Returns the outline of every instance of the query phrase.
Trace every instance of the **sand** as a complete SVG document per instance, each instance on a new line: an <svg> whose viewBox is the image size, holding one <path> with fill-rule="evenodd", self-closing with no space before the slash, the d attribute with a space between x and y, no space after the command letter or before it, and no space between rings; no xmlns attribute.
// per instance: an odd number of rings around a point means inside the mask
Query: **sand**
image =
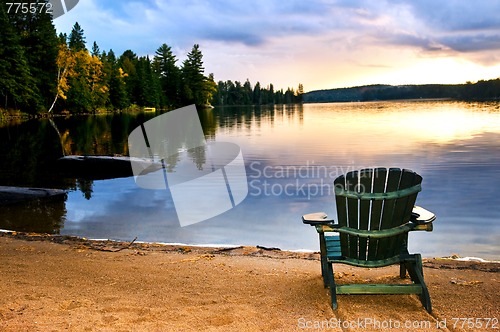
<svg viewBox="0 0 500 332"><path fill-rule="evenodd" d="M424 271L433 306L433 313L428 315L415 295L342 295L338 297L339 309L334 312L329 305L329 291L323 288L318 254L296 253L252 247L241 247L232 250L149 244L90 241L71 237L15 233L0 233L0 331L290 331L318 330L339 331L422 331L499 331L500 263L459 262L443 259L425 259ZM338 283L361 282L398 281L398 266L375 269L363 269L336 264Z"/></svg>

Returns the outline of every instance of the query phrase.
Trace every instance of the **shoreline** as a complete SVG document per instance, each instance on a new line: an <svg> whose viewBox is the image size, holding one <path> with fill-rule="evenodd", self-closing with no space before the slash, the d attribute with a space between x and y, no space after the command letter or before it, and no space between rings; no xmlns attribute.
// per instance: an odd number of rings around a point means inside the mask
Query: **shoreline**
<svg viewBox="0 0 500 332"><path fill-rule="evenodd" d="M156 248L163 248L166 250L175 250L179 248L189 248L204 251L216 250L223 251L233 251L238 252L238 250L244 248L247 250L251 249L257 251L275 252L275 256L279 256L279 252L285 256L297 255L299 259L303 256L308 258L312 255L316 255L319 261L319 250L302 249L292 250L283 249L276 247L267 247L259 245L219 244L195 244L171 242L162 242L137 241L136 238L129 242L125 241L109 239L94 239L71 235L50 234L29 232L16 231L4 229L0 229L0 238L4 235L19 239L30 241L47 241L56 243L71 244L83 244L93 249L99 250L100 247L129 248L139 249ZM461 256L457 254L450 254L449 256L435 257L422 257L423 260L434 260L458 262L468 262L490 264L498 264L500 268L500 261L488 260L474 256Z"/></svg>

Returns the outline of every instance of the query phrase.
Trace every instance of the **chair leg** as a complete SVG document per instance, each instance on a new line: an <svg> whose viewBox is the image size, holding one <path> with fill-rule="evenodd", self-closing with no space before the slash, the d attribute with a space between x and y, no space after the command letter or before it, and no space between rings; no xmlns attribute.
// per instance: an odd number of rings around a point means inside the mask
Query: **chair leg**
<svg viewBox="0 0 500 332"><path fill-rule="evenodd" d="M327 265L327 269L331 298L331 305L333 310L335 310L338 308L336 296L336 287L334 277L334 273L332 263L328 263Z"/></svg>
<svg viewBox="0 0 500 332"><path fill-rule="evenodd" d="M406 270L405 263L401 262L400 265L400 278L402 279L406 278Z"/></svg>
<svg viewBox="0 0 500 332"><path fill-rule="evenodd" d="M430 313L432 312L432 307L429 293L426 285L424 280L423 271L422 260L420 254L414 254L415 260L407 265L408 272L412 281L417 284L421 285L422 291L420 295L420 299L422 304L426 310Z"/></svg>
<svg viewBox="0 0 500 332"><path fill-rule="evenodd" d="M323 279L324 287L324 288L328 288L329 287L328 272L328 264L326 261L326 257L321 256L321 270Z"/></svg>

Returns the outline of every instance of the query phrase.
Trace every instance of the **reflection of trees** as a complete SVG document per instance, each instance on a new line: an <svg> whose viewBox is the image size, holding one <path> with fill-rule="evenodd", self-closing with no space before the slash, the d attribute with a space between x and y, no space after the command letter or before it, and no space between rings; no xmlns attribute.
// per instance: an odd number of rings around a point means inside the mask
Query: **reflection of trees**
<svg viewBox="0 0 500 332"><path fill-rule="evenodd" d="M93 180L83 179L79 178L81 179L77 179L76 184L77 188L83 193L84 197L88 200L92 197L93 187Z"/></svg>
<svg viewBox="0 0 500 332"><path fill-rule="evenodd" d="M16 125L0 128L0 172L0 182L5 185L44 186L50 183L53 187L54 176L50 174L54 167L53 161L62 156L60 142L56 132L50 126L47 121L42 121L32 120Z"/></svg>
<svg viewBox="0 0 500 332"><path fill-rule="evenodd" d="M291 104L289 105L273 105L253 106L229 106L217 108L213 111L217 113L217 119L219 123L219 128L238 128L244 126L248 131L261 128L262 123L269 123L273 125L275 121L280 120L296 121L303 122L303 104Z"/></svg>
<svg viewBox="0 0 500 332"><path fill-rule="evenodd" d="M188 154L193 162L194 162L198 170L203 170L203 167L206 162L206 146L199 146L188 150Z"/></svg>
<svg viewBox="0 0 500 332"><path fill-rule="evenodd" d="M84 118L81 116L76 116L66 119L54 119L61 133L61 139L64 151L69 155L128 155L128 136L130 132L142 123L152 118L155 114L114 113L110 114L88 116Z"/></svg>
<svg viewBox="0 0 500 332"><path fill-rule="evenodd" d="M28 121L0 128L0 183L4 185L18 185L63 188L76 188L75 179L62 179L56 168L55 161L63 155L128 155L128 136L133 129L157 115L153 113L115 113L111 114L88 116L73 116L69 118L53 118L54 127L47 119ZM276 121L290 120L302 122L303 116L302 105L288 105L284 106L259 106L225 107L199 110L198 114L206 140L215 140L217 131L221 129L239 128L249 132L259 129L263 124L272 124ZM179 142L175 142L165 161L168 171L173 171L178 162L179 156L176 146L198 146L197 142L190 141L190 137L182 137L189 131L179 128ZM205 149L195 149L187 153L199 169L206 161ZM84 192L88 192L89 187L84 187Z"/></svg>
<svg viewBox="0 0 500 332"><path fill-rule="evenodd" d="M213 112L212 109L200 109L202 110L198 110L198 114L203 131L206 139L215 139L216 129L217 123Z"/></svg>
<svg viewBox="0 0 500 332"><path fill-rule="evenodd" d="M63 226L65 221L66 216L65 199L57 198L51 198L31 201L7 206L2 206L0 210L0 228L19 231L43 233L58 234Z"/></svg>

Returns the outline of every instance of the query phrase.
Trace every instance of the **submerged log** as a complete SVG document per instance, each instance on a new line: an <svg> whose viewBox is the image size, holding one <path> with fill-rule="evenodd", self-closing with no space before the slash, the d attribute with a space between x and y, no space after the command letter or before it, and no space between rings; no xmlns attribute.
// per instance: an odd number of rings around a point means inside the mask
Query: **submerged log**
<svg viewBox="0 0 500 332"><path fill-rule="evenodd" d="M0 206L5 205L14 204L27 201L38 199L55 198L53 197L61 198L65 198L67 194L65 190L58 189L38 188L20 187L0 186Z"/></svg>
<svg viewBox="0 0 500 332"><path fill-rule="evenodd" d="M133 176L132 165L133 163L135 169L142 169L141 174L144 174L156 171L162 168L162 163L151 163L151 161L144 159L130 157L116 156L74 156L66 156L58 159L58 169L64 176L75 178L82 178L92 180L108 179Z"/></svg>

